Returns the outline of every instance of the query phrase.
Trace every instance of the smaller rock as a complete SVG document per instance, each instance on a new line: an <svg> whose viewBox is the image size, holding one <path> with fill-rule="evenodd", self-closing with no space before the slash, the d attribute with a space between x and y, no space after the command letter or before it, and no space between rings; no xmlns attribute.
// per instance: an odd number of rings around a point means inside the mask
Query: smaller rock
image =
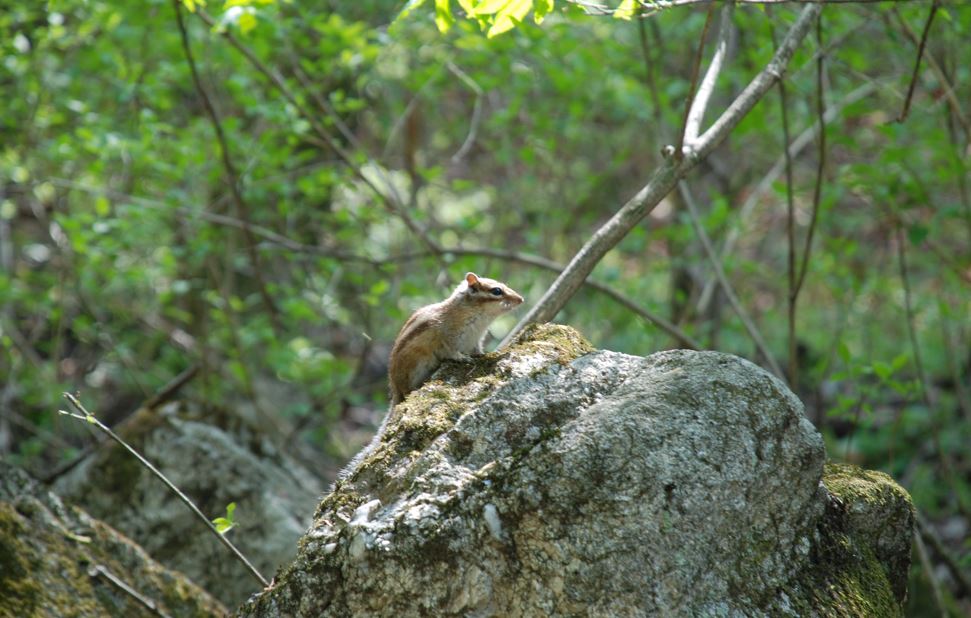
<svg viewBox="0 0 971 618"><path fill-rule="evenodd" d="M0 616L20 617L37 616L64 616L100 618L105 616L152 617L163 615L189 618L223 616L228 612L219 602L180 573L167 569L153 560L143 549L108 525L91 517L81 509L68 506L20 470L0 460ZM150 612L124 585L158 610Z"/></svg>

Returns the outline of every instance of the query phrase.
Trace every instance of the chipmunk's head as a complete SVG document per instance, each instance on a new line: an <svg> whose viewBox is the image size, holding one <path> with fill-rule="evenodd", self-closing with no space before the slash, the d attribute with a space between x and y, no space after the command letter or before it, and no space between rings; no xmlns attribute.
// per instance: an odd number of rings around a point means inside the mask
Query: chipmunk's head
<svg viewBox="0 0 971 618"><path fill-rule="evenodd" d="M461 294L468 300L475 303L486 310L497 315L509 311L523 302L523 297L511 288L501 282L491 279L477 276L474 272L467 273L463 282L459 284L456 292Z"/></svg>

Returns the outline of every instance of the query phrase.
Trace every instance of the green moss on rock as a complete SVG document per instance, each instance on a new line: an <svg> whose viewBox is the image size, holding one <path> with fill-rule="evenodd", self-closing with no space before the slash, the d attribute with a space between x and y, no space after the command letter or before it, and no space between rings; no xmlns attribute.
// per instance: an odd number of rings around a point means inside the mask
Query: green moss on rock
<svg viewBox="0 0 971 618"><path fill-rule="evenodd" d="M93 519L78 508L67 506L19 470L0 461L0 615L21 617L48 616L99 617L104 616L155 616L102 575L107 572L154 602L168 615L200 618L225 615L226 611L220 604L180 573L168 570L156 563L137 545L104 523Z"/></svg>
<svg viewBox="0 0 971 618"><path fill-rule="evenodd" d="M796 580L802 596L794 600L797 615L836 617L902 616L914 521L913 508L909 494L886 474L862 469L849 464L826 464L822 480L825 490L826 509L819 521L813 542L809 565Z"/></svg>

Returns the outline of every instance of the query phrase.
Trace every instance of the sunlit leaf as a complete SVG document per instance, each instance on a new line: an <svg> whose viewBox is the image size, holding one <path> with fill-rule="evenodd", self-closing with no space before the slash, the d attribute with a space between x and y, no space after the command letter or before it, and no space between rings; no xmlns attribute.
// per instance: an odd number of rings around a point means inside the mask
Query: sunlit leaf
<svg viewBox="0 0 971 618"><path fill-rule="evenodd" d="M623 0L614 12L613 17L617 19L630 20L633 18L639 5L637 0Z"/></svg>
<svg viewBox="0 0 971 618"><path fill-rule="evenodd" d="M454 23L454 18L451 12L450 0L435 0L435 22L437 27L440 32L444 33L448 31Z"/></svg>
<svg viewBox="0 0 971 618"><path fill-rule="evenodd" d="M541 24L547 15L553 11L554 7L554 0L535 0L533 17L536 24Z"/></svg>
<svg viewBox="0 0 971 618"><path fill-rule="evenodd" d="M247 11L240 14L237 22L240 29L241 33L246 34L253 30L257 24L257 20L254 14L249 11Z"/></svg>
<svg viewBox="0 0 971 618"><path fill-rule="evenodd" d="M523 20L533 6L531 0L511 0L500 10L496 13L493 24L487 33L487 38L492 38L510 30Z"/></svg>
<svg viewBox="0 0 971 618"><path fill-rule="evenodd" d="M197 7L206 7L206 0L182 0L185 7L191 12L195 12Z"/></svg>

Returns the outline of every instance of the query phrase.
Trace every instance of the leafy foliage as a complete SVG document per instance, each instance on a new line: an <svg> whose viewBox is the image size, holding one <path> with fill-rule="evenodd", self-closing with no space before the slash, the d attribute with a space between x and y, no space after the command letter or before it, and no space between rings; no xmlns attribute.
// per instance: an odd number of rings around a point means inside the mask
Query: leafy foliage
<svg viewBox="0 0 971 618"><path fill-rule="evenodd" d="M511 257L482 257L465 250L486 248L568 261L590 234L645 183L664 145L677 143L705 8L667 8L644 18L622 1L611 18L587 16L578 2L492 0L399 4L181 0L201 78L216 108L248 213L236 209L214 127L190 75L170 1L53 0L49 3L15 2L0 17L0 85L6 93L0 118L0 387L0 450L37 471L68 461L90 438L55 415L60 391L81 390L106 422L117 420L191 364L202 371L182 393L269 422L301 447L343 458L359 444L345 438L364 410L382 413L387 352L397 330L415 307L440 299L466 269L501 278L535 302L556 275ZM949 4L933 24L908 118L897 122L914 66L916 47L929 4L829 5L823 15L826 108L837 111L827 126L827 156L818 222L796 320L801 376L793 386L826 436L831 456L886 470L902 481L931 520L960 526L971 520L971 383L969 379L971 206L968 139L971 6ZM785 174L767 175L783 154L780 106L775 95L765 98L690 180L706 230L721 250L728 277L775 354L784 359L787 341ZM592 277L670 320L705 345L761 361L747 333L711 282L712 273L677 196L671 195L597 267ZM734 11L735 37L705 121L710 123L772 55L771 32L783 33L798 9L740 6ZM643 354L675 345L663 332L600 293L585 287L557 317L580 328L598 347ZM794 154L795 227L800 246L808 231L816 166L814 42L804 43L788 72L790 139L810 130L807 145ZM395 192L417 230L448 252L436 257L385 198ZM274 73L266 75L232 44L234 39ZM326 146L318 124L349 157ZM497 335L514 323L511 315L493 327Z"/></svg>
<svg viewBox="0 0 971 618"><path fill-rule="evenodd" d="M226 513L225 517L220 516L213 519L212 522L216 529L220 534L224 534L233 528L236 524L234 517L236 506L236 502L231 502L226 507Z"/></svg>

